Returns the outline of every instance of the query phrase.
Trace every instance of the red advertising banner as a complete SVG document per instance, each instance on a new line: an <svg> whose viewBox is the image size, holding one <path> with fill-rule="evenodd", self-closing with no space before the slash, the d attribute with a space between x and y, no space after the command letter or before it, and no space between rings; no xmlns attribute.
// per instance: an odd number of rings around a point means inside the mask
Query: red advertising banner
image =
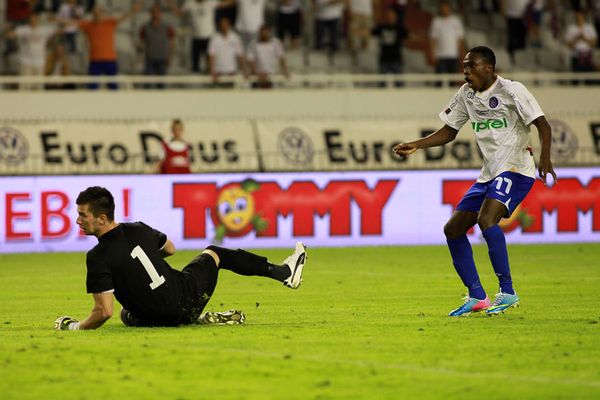
<svg viewBox="0 0 600 400"><path fill-rule="evenodd" d="M213 242L232 247L288 247L299 239L312 246L445 244L443 227L464 193L476 179L478 170L449 170L444 171L424 171L317 173L129 176L23 177L0 178L0 253L62 251L85 251L96 245L96 239L82 235L75 221L77 216L75 201L79 192L89 186L104 186L114 194L116 205L115 216L117 221L142 221L167 234L180 249L199 249ZM558 169L559 183L554 186L545 186L538 180L525 200L510 218L501 222L510 243L600 242L600 168ZM477 227L470 232L472 242L481 241Z"/></svg>

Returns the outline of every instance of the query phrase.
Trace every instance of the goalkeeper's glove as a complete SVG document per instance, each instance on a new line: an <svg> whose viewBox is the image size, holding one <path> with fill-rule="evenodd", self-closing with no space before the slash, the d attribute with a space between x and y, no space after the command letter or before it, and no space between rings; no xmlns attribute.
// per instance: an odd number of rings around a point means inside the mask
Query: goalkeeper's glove
<svg viewBox="0 0 600 400"><path fill-rule="evenodd" d="M71 317L67 316L64 316L57 318L54 323L54 326L56 330L78 330L79 328L79 321Z"/></svg>

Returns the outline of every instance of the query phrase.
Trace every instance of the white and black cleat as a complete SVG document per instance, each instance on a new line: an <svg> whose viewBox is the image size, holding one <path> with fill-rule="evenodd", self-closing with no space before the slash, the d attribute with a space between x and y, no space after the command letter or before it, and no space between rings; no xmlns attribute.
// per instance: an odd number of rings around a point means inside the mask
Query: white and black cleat
<svg viewBox="0 0 600 400"><path fill-rule="evenodd" d="M198 319L197 323L204 325L239 325L244 324L245 320L245 316L243 312L239 310L231 310L223 312L206 312L201 315Z"/></svg>
<svg viewBox="0 0 600 400"><path fill-rule="evenodd" d="M297 242L293 254L284 260L283 264L287 265L290 268L291 274L283 283L290 288L295 289L299 287L302 281L302 271L307 259L306 250L306 246L301 242Z"/></svg>

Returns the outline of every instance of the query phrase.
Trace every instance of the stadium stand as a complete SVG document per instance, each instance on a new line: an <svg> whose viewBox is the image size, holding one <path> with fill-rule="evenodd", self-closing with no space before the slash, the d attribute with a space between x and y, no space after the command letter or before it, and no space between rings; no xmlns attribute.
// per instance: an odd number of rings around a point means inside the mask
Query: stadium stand
<svg viewBox="0 0 600 400"><path fill-rule="evenodd" d="M571 2L546 2L546 7L541 15L540 33L541 47L529 46L515 53L515 63L511 63L506 50L506 23L499 11L493 9L482 12L479 1L455 2L455 7L466 27L466 46L487 45L496 49L500 71L569 71L569 50L564 39L565 28L572 19ZM329 73L377 73L377 50L376 41L370 41L369 47L353 59L347 47L347 41L342 37L339 42L341 49L333 55L314 50L314 15L310 0L302 0L304 23L304 31L300 48L287 53L288 63L292 74ZM404 51L406 73L428 73L433 71L428 53L427 32L431 19L435 15L438 2L429 0L417 1L396 1L403 6L404 19L411 37L406 40ZM139 50L139 29L149 18L149 5L117 28L116 45L121 74L137 75L143 72L143 60ZM165 3L163 8L165 21L176 29L177 36L176 57L169 71L170 75L190 75L191 65L189 51L192 35L188 18L181 18L171 12ZM2 39L2 75L15 75L17 70L15 52L8 48L6 41ZM81 34L77 36L77 45L84 50L71 56L73 74L82 74L86 69L86 44ZM113 15L123 13L131 7L133 1L119 1L99 0L95 3L102 5ZM275 25L277 1L270 0L266 8L265 22ZM7 23L7 0L0 2L0 24L6 28L11 27ZM40 1L37 8L46 11L47 16L51 13L53 1ZM340 34L346 36L345 21ZM598 50L594 56L598 65ZM379 0L374 0L374 4L384 3ZM588 20L592 21L591 10Z"/></svg>

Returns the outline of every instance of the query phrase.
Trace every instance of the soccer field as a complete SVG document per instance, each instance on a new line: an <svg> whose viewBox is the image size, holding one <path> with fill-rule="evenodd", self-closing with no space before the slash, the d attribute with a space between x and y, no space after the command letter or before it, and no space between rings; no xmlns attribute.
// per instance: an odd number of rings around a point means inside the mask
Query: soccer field
<svg viewBox="0 0 600 400"><path fill-rule="evenodd" d="M245 326L189 326L178 328L125 328L116 315L98 331L53 331L53 320L61 314L83 319L92 307L92 296L85 294L85 254L70 253L0 255L0 399L249 399L423 399L432 398L507 399L562 398L567 399L600 398L600 244L572 245L509 246L516 290L521 297L521 306L495 318L477 314L462 318L448 318L446 313L460 304L465 291L454 271L446 247L309 248L303 286L293 291L264 278L238 276L222 270L217 290L206 310L219 311L237 307L247 314ZM484 246L476 246L474 250L482 281L490 296L496 292L496 281ZM168 261L174 266L181 268L195 253L180 251ZM275 261L287 256L287 250L260 251Z"/></svg>

